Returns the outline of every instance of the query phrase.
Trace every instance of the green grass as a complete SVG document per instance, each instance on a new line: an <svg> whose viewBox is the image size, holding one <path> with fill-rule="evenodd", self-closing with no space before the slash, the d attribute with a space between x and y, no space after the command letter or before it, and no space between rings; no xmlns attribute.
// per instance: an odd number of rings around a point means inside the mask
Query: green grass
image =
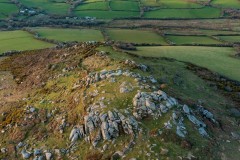
<svg viewBox="0 0 240 160"><path fill-rule="evenodd" d="M213 0L211 4L221 6L219 7L226 8L235 8L240 9L240 1L238 0Z"/></svg>
<svg viewBox="0 0 240 160"><path fill-rule="evenodd" d="M29 0L20 0L20 2L24 5L28 7L38 8L43 10L48 13L51 14L66 15L70 6L69 4L65 3L61 3L55 2L48 0L33 0L35 1Z"/></svg>
<svg viewBox="0 0 240 160"><path fill-rule="evenodd" d="M201 33L207 35L227 35L236 34L240 34L240 32L237 32L225 30L200 30Z"/></svg>
<svg viewBox="0 0 240 160"><path fill-rule="evenodd" d="M85 16L95 17L99 19L109 19L120 18L124 18L139 17L140 15L140 13L138 12L122 11L75 11L74 14L79 17L87 17Z"/></svg>
<svg viewBox="0 0 240 160"><path fill-rule="evenodd" d="M16 5L11 3L0 3L1 8L0 11L0 19L3 19L9 16L14 13L17 13L18 11L18 9Z"/></svg>
<svg viewBox="0 0 240 160"><path fill-rule="evenodd" d="M79 5L75 10L108 10L108 2L97 2L93 3L84 3Z"/></svg>
<svg viewBox="0 0 240 160"><path fill-rule="evenodd" d="M159 6L162 4L157 2L159 1L154 0L140 0L141 4L144 6Z"/></svg>
<svg viewBox="0 0 240 160"><path fill-rule="evenodd" d="M162 3L163 7L170 8L199 8L203 7L202 5L192 2L191 2L187 0L161 0L160 2Z"/></svg>
<svg viewBox="0 0 240 160"><path fill-rule="evenodd" d="M169 8L197 8L202 7L201 5L190 1L184 0L140 0L141 4L145 6L155 6Z"/></svg>
<svg viewBox="0 0 240 160"><path fill-rule="evenodd" d="M240 70L239 66L240 64L240 60L236 58L232 57L235 53L235 49L228 47L202 47L196 46L192 47L180 46L164 46L160 47L140 47L136 48L139 50L131 52L137 55L149 57L164 57L173 58L178 60L192 63L199 66L207 68L222 75L224 75L232 79L240 81Z"/></svg>
<svg viewBox="0 0 240 160"><path fill-rule="evenodd" d="M67 29L49 28L31 28L38 33L39 33L40 37L41 37L53 40L61 41L65 42L66 41L76 41L80 42L91 41L102 41L104 40L103 36L99 30L91 29Z"/></svg>
<svg viewBox="0 0 240 160"><path fill-rule="evenodd" d="M14 50L20 50L18 51L29 50L51 47L55 45L45 42L34 39L33 35L30 34L24 31L3 31L1 32L0 33L0 43L1 45L0 50L0 54L7 51Z"/></svg>
<svg viewBox="0 0 240 160"><path fill-rule="evenodd" d="M191 29L187 28L187 29L178 28L176 29L164 29L164 33L166 34L177 35L211 35L209 36L214 35L236 35L236 34L240 35L240 32L237 32L225 30L211 30L205 29L207 30L201 29Z"/></svg>
<svg viewBox="0 0 240 160"><path fill-rule="evenodd" d="M120 41L130 43L136 43L140 44L143 43L154 44L158 44L167 45L167 44L161 36L156 33L152 32L153 31L142 30L138 30L120 29L108 29L107 32L110 38L111 39L116 41Z"/></svg>
<svg viewBox="0 0 240 160"><path fill-rule="evenodd" d="M7 0L0 0L0 3L9 3L9 1Z"/></svg>
<svg viewBox="0 0 240 160"><path fill-rule="evenodd" d="M184 18L190 19L197 18L219 18L221 14L221 9L215 8L205 7L207 8L197 9L162 9L146 12L145 11L144 17L147 18L158 18L163 19L172 18L176 19L181 18L179 19Z"/></svg>
<svg viewBox="0 0 240 160"><path fill-rule="evenodd" d="M1 13L0 14L0 19L5 19L7 17Z"/></svg>
<svg viewBox="0 0 240 160"><path fill-rule="evenodd" d="M124 1L111 1L110 4L111 9L114 10L130 11L139 11L139 4L138 2Z"/></svg>
<svg viewBox="0 0 240 160"><path fill-rule="evenodd" d="M205 36L167 36L168 39L178 45L189 44L207 44L205 45L212 44L219 44L223 43L212 38Z"/></svg>
<svg viewBox="0 0 240 160"><path fill-rule="evenodd" d="M84 2L86 3L99 2L105 2L105 0L85 0Z"/></svg>
<svg viewBox="0 0 240 160"><path fill-rule="evenodd" d="M145 6L158 6L162 8L199 8L203 7L202 5L186 0L141 0L141 3Z"/></svg>
<svg viewBox="0 0 240 160"><path fill-rule="evenodd" d="M220 39L228 42L240 42L240 36L218 36Z"/></svg>

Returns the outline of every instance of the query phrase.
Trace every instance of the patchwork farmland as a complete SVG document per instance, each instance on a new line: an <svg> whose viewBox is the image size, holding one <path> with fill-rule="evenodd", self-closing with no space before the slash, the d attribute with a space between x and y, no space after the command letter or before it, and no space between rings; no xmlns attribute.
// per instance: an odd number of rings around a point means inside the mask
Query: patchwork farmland
<svg viewBox="0 0 240 160"><path fill-rule="evenodd" d="M69 29L51 28L31 28L39 37L44 38L51 40L59 41L63 42L72 41L82 42L93 41L98 41L100 42L104 40L103 36L101 33L101 31L93 29Z"/></svg>
<svg viewBox="0 0 240 160"><path fill-rule="evenodd" d="M240 136L239 124L240 108L240 0L235 0L0 0L0 135L0 159L23 160L28 159L41 160L70 159L79 160L108 160L189 159L204 159L238 160L240 156L239 148Z"/></svg>
<svg viewBox="0 0 240 160"><path fill-rule="evenodd" d="M22 31L1 31L0 34L0 41L1 45L0 50L0 54L4 52L16 50L16 51L31 50L46 48L55 46L52 44L35 39L33 35L29 34L28 32Z"/></svg>

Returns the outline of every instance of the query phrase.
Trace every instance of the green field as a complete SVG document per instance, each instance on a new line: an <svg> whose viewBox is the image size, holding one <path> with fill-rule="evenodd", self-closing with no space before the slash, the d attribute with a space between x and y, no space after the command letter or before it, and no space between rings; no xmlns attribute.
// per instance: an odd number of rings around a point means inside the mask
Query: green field
<svg viewBox="0 0 240 160"><path fill-rule="evenodd" d="M18 50L20 51L25 50L29 50L45 48L54 46L54 45L49 43L38 40L34 38L32 34L30 34L27 32L17 30L19 31L1 31L0 34L0 54L7 51L14 50Z"/></svg>
<svg viewBox="0 0 240 160"><path fill-rule="evenodd" d="M0 0L0 3L9 3L9 1L7 0Z"/></svg>
<svg viewBox="0 0 240 160"><path fill-rule="evenodd" d="M146 6L158 6L162 8L199 8L203 7L202 5L186 0L141 0L141 3Z"/></svg>
<svg viewBox="0 0 240 160"><path fill-rule="evenodd" d="M205 45L210 44L219 44L223 43L212 38L205 36L166 36L169 40L178 45L189 44L207 44Z"/></svg>
<svg viewBox="0 0 240 160"><path fill-rule="evenodd" d="M0 14L0 20L6 18L6 16L1 13Z"/></svg>
<svg viewBox="0 0 240 160"><path fill-rule="evenodd" d="M88 16L91 17L95 17L99 19L107 19L122 18L139 17L140 15L140 13L138 12L122 11L76 11L74 12L76 16L80 17L84 17Z"/></svg>
<svg viewBox="0 0 240 160"><path fill-rule="evenodd" d="M225 30L213 30L205 29L207 30L199 29L189 29L191 28L185 29L179 28L177 29L165 29L163 30L165 34L178 35L206 35L210 36L215 35L240 35L240 32L237 32Z"/></svg>
<svg viewBox="0 0 240 160"><path fill-rule="evenodd" d="M84 3L80 4L78 7L77 6L75 10L108 10L108 2L94 2L96 3L92 2L94 3Z"/></svg>
<svg viewBox="0 0 240 160"><path fill-rule="evenodd" d="M132 51L134 54L147 57L164 57L173 58L178 60L192 63L196 65L210 69L210 70L226 76L232 79L240 81L240 67L239 69L240 63L240 59L239 59L232 57L235 53L235 49L228 47L205 47L193 46L189 47L185 46L158 46L156 47L139 47L138 46L137 51Z"/></svg>
<svg viewBox="0 0 240 160"><path fill-rule="evenodd" d="M240 36L240 32L231 31L225 30L200 30L201 33L205 35L234 35L239 34Z"/></svg>
<svg viewBox="0 0 240 160"><path fill-rule="evenodd" d="M228 42L238 42L239 44L240 40L240 36L217 36L222 40Z"/></svg>
<svg viewBox="0 0 240 160"><path fill-rule="evenodd" d="M213 0L211 4L221 6L219 7L228 8L235 8L240 9L240 1L238 0Z"/></svg>
<svg viewBox="0 0 240 160"><path fill-rule="evenodd" d="M103 36L99 30L91 29L67 29L49 28L31 28L38 33L40 37L46 38L48 39L60 41L64 42L69 41L76 41L80 42L91 41L102 41L104 40Z"/></svg>
<svg viewBox="0 0 240 160"><path fill-rule="evenodd" d="M0 14L0 19L3 19L8 17L12 14L14 13L18 13L18 9L16 5L11 3L10 4L8 0L8 3L4 3L4 1L0 1L0 7L1 5Z"/></svg>
<svg viewBox="0 0 240 160"><path fill-rule="evenodd" d="M221 9L216 8L204 7L206 8L196 9L162 9L146 12L144 13L144 17L147 18L155 18L166 19L171 18L175 19L182 18L192 19L197 18L219 18L221 14Z"/></svg>
<svg viewBox="0 0 240 160"><path fill-rule="evenodd" d="M108 28L107 33L112 40L125 42L130 43L136 43L140 44L144 43L153 44L158 44L167 45L167 44L164 39L164 38L159 35L158 34L151 31L143 30L139 30L121 29L109 29Z"/></svg>
<svg viewBox="0 0 240 160"><path fill-rule="evenodd" d="M89 3L100 2L105 2L105 0L84 0L85 3Z"/></svg>
<svg viewBox="0 0 240 160"><path fill-rule="evenodd" d="M112 10L116 10L129 11L139 11L139 6L138 2L130 1L110 1L110 6Z"/></svg>
<svg viewBox="0 0 240 160"><path fill-rule="evenodd" d="M61 1L61 2L54 1L48 0L20 0L20 2L24 5L28 7L31 7L41 9L50 14L66 15L70 6L70 5L66 3Z"/></svg>

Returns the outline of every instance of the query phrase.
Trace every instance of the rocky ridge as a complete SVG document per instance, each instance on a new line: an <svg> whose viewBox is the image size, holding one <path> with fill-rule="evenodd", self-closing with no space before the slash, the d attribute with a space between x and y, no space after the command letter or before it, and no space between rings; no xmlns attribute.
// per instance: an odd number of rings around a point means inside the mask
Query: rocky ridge
<svg viewBox="0 0 240 160"><path fill-rule="evenodd" d="M116 151L112 155L112 160L115 157L123 157L131 151L135 144L136 138L143 132L144 128L141 121L150 117L155 120L160 120L165 114L169 114L168 120L161 126L157 126L158 128L157 134L161 135L164 130L174 130L177 136L184 139L188 136L188 129L185 124L187 120L193 123L196 127L197 132L204 138L211 138L211 134L207 130L207 125L201 120L205 118L214 123L218 123L215 119L212 113L200 105L195 110L185 104L180 104L177 99L168 95L163 91L158 89L159 81L152 76L143 76L137 72L133 72L127 69L118 68L114 70L109 70L105 69L98 72L91 72L84 78L79 80L71 89L76 90L83 88L87 88L102 81L109 83L116 83L118 77L128 77L134 79L137 85L133 85L129 82L123 81L119 87L119 94L126 94L132 91L136 94L132 97L132 108L128 109L109 109L107 104L100 100L87 106L83 122L80 122L74 126L70 126L64 115L58 113L57 108L47 112L38 109L33 106L26 106L24 113L25 113L23 121L17 124L19 126L31 125L30 121L36 121L45 123L50 119L54 119L57 123L57 131L61 134L65 134L66 130L71 128L69 136L68 145L64 148L60 149L44 147L35 147L26 140L23 141L17 144L16 149L17 153L24 159L30 159L32 158L36 160L47 159L60 159L64 154L70 159L78 159L71 156L71 154L77 150L75 146L81 141L83 140L87 143L91 144L94 150L106 151L108 147L108 142L114 143L119 136L124 135L130 135L131 139L129 140L128 144ZM145 72L150 68L143 64L137 64L133 61L127 59L124 63L125 65L137 68ZM2 133L14 127L15 126L8 125ZM169 150L162 148L160 153L166 154ZM1 148L2 153L8 152L7 148ZM98 95L98 90L93 96ZM129 108L129 106L123 106L123 108ZM135 93L135 88L139 91ZM87 95L83 98L88 99Z"/></svg>

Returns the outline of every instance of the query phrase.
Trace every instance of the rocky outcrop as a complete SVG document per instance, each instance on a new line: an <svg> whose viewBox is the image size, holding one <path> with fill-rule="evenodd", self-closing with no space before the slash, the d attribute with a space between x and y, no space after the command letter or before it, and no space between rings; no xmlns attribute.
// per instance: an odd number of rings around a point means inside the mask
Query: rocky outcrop
<svg viewBox="0 0 240 160"><path fill-rule="evenodd" d="M53 155L58 155L60 158L62 154L67 155L73 151L74 146L77 146L78 140L84 140L93 146L93 148L97 148L103 152L107 150L109 146L104 142L113 141L122 134L126 134L131 136L130 142L121 149L112 155L112 160L115 157L122 157L134 146L137 135L142 132L141 120L147 117L156 120L160 119L164 115L169 116L169 119L165 121L162 126L155 126L160 128L158 130L158 135L162 134L162 130L174 130L177 136L184 139L187 138L188 128L184 123L187 119L194 124L197 132L204 137L210 137L206 130L207 126L201 119L206 118L216 124L213 114L209 111L201 106L197 106L197 110L194 110L186 104L180 104L177 99L168 95L164 91L158 90L153 86L159 82L152 76L145 77L140 75L141 74L119 69L117 70L103 70L99 72L91 73L82 80L77 83L76 86L82 86L86 87L100 81L110 79L110 82L114 83L117 76L130 77L134 79L137 83L137 87L139 89L133 98L132 103L133 109L128 107L132 105L120 106L126 109L113 109L103 102L105 97L101 97L100 100L88 106L81 122L73 127L69 135L69 145L67 149L55 149L53 153L48 150L42 151L42 149L31 149L30 152L26 151L27 145L23 142L18 143L17 150L22 149L21 154L23 159L33 158L35 160L47 159L48 160L52 159ZM41 111L43 117L41 121L45 124L51 117L56 122L55 129L62 134L66 131L69 126L67 122L67 117L65 114L55 115L54 110L50 111ZM24 122L34 121L40 117L40 110L39 110L33 106L27 106L25 109L25 113ZM135 91L135 87L129 82L123 81L119 87L122 94ZM90 93L91 97L96 97L100 93L96 90L92 93ZM160 154L166 155L168 151L167 149L162 149ZM102 146L99 148L99 142L103 142ZM132 65L135 62L126 62ZM149 91L142 91L146 89Z"/></svg>
<svg viewBox="0 0 240 160"><path fill-rule="evenodd" d="M31 153L27 151L25 149L21 151L22 157L24 159L29 159L31 155Z"/></svg>
<svg viewBox="0 0 240 160"><path fill-rule="evenodd" d="M138 119L142 119L149 116L154 117L152 118L157 119L163 115L164 114L170 111L172 112L172 117L170 117L170 120L165 123L164 124L164 129L172 129L172 125L173 123L176 127L176 134L180 137L185 138L187 134L187 129L184 124L183 122L185 117L194 124L198 127L198 133L205 137L209 137L205 129L206 129L206 124L204 124L200 119L199 121L188 106L184 104L184 105L179 104L175 98L169 96L164 92L160 90L159 91L149 92L150 93L138 91L138 93L134 96L133 101L134 110L133 111L133 115ZM215 122L215 120L212 113L201 107L200 106L199 111L203 116L204 116Z"/></svg>
<svg viewBox="0 0 240 160"><path fill-rule="evenodd" d="M177 100L172 97L168 97L166 93L162 91L157 91L149 93L145 92L138 91L138 92L133 99L133 104L134 108L133 115L138 119L143 119L143 118L148 116L152 116L157 119L159 117L173 107L178 105L178 104Z"/></svg>
<svg viewBox="0 0 240 160"><path fill-rule="evenodd" d="M87 110L88 110L87 114L84 118L84 123L83 125L75 126L72 130L69 137L71 143L75 143L78 139L85 138L86 138L87 141L91 142L94 147L96 147L96 146L100 140L109 140L117 138L120 134L120 130L123 130L124 133L134 135L135 133L138 129L138 123L133 116L126 116L116 109L112 111L105 112L99 113L95 108L94 110L94 106L90 106Z"/></svg>
<svg viewBox="0 0 240 160"><path fill-rule="evenodd" d="M90 85L103 80L110 79L111 81L111 82L115 82L115 80L113 81L114 77L124 76L129 77L131 77L135 79L135 81L137 81L141 87L142 88L150 88L150 87L147 83L155 84L158 82L153 76L149 76L145 77L140 75L139 73L131 72L128 70L122 71L124 70L119 69L117 70L103 70L99 72L89 73L85 78L81 79L78 83L74 84L73 89L75 89L79 87L89 86Z"/></svg>

